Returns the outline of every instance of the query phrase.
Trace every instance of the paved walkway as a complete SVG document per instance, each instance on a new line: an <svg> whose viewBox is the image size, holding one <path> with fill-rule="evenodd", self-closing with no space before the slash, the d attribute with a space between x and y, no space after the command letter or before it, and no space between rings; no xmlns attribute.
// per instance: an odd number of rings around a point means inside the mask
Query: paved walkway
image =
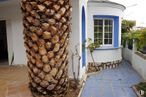
<svg viewBox="0 0 146 97"><path fill-rule="evenodd" d="M85 84L81 97L137 97L133 90L132 90L131 86L140 82L143 80L140 76L132 67L128 62L124 61L118 68L114 69L110 69L104 70L98 74L93 75L88 77L88 78Z"/></svg>

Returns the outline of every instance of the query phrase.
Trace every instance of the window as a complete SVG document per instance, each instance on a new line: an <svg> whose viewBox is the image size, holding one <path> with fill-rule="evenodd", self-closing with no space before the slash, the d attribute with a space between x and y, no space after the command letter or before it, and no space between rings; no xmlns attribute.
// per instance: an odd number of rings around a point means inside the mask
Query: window
<svg viewBox="0 0 146 97"><path fill-rule="evenodd" d="M113 37L113 20L111 19L94 19L94 42L99 41L100 41L101 45L104 45L102 46L107 45L112 45L113 43L113 39L112 41Z"/></svg>

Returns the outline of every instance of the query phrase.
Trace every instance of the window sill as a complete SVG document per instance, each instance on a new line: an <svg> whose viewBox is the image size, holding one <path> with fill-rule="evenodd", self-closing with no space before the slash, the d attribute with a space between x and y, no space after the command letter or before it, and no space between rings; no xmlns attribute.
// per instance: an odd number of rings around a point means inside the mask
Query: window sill
<svg viewBox="0 0 146 97"><path fill-rule="evenodd" d="M112 50L121 49L123 47L116 47L108 46L104 46L102 47L94 49L97 50Z"/></svg>

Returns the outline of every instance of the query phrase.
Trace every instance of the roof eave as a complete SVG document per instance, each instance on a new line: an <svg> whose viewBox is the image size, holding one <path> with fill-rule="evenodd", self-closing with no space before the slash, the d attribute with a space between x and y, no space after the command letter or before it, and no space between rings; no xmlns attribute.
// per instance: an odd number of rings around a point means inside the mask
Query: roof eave
<svg viewBox="0 0 146 97"><path fill-rule="evenodd" d="M124 5L114 2L108 1L89 1L87 2L99 3L103 3L114 4L122 7L124 11L126 8Z"/></svg>

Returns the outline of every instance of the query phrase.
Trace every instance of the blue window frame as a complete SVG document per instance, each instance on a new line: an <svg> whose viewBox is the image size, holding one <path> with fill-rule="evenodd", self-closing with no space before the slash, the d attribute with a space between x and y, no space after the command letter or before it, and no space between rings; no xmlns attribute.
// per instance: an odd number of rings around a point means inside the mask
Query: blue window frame
<svg viewBox="0 0 146 97"><path fill-rule="evenodd" d="M110 19L106 18L108 19L96 18L98 19L94 19L94 42L99 41L100 41L100 44L104 46L111 46L113 43L113 26L114 28L113 23L113 19Z"/></svg>
<svg viewBox="0 0 146 97"><path fill-rule="evenodd" d="M112 43L113 47L118 48L119 46L119 17L118 16L104 15L94 15L93 17L94 21L99 19L100 20L104 21L102 22L105 23L105 20L113 20L113 30L112 33L113 31L112 39ZM101 44L104 44L106 43L111 44L110 40L111 42L111 38L109 36L107 41L107 39L106 39L101 42L106 42ZM105 29L102 29L103 32L101 33L105 33L104 32ZM101 36L105 37L103 35ZM110 32L109 34L111 34Z"/></svg>

